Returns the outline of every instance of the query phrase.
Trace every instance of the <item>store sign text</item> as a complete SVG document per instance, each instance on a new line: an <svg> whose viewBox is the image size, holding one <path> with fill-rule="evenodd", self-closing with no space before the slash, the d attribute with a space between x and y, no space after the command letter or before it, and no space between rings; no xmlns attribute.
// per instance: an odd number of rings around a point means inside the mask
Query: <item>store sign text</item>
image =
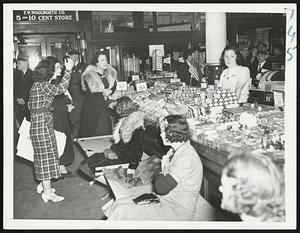
<svg viewBox="0 0 300 233"><path fill-rule="evenodd" d="M75 12L67 11L54 11L48 10L50 11L44 10L36 10L38 11L31 10L28 10L24 11L14 11L14 20L20 22L40 22L59 21L70 21L74 20L75 16Z"/></svg>

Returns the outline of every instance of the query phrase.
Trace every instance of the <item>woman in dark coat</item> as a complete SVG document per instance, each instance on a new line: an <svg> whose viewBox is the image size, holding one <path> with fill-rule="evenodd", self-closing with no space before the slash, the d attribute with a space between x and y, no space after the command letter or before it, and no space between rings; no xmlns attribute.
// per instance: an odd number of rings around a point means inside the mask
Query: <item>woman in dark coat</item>
<svg viewBox="0 0 300 233"><path fill-rule="evenodd" d="M74 153L72 140L70 132L69 111L73 106L71 103L71 99L68 97L67 92L55 97L52 104L53 110L52 115L53 113L53 120L54 130L62 132L66 135L66 143L63 154L60 156L59 163L59 167L62 177L74 177L73 173L66 169L66 166L71 164L74 159ZM58 59L54 57L50 56L46 58L46 59L55 65L55 71L54 75L51 80L51 84L57 84L61 82L62 76L61 77L62 72L61 65Z"/></svg>
<svg viewBox="0 0 300 233"><path fill-rule="evenodd" d="M112 123L111 119L110 112L107 101L108 96L112 94L115 90L116 86L116 82L117 72L114 68L107 63L107 58L105 53L97 51L93 56L90 64L82 75L81 78L82 89L86 92L86 96L85 100L83 104L81 120L80 133L80 137L88 137L97 136L108 135L112 134Z"/></svg>
<svg viewBox="0 0 300 233"><path fill-rule="evenodd" d="M53 117L51 111L51 107L54 96L65 93L68 87L70 78L70 73L74 63L70 59L65 62L66 70L65 74L59 84L52 84L48 81L53 77L54 71L54 66L49 61L45 60L40 61L36 68L35 68L33 76L35 81L30 91L30 95L28 105L30 111L31 119L30 136L34 153L34 164L35 178L41 182L43 191L42 198L44 202L52 201L53 202L58 202L64 200L64 197L56 195L51 187L51 178L58 179L61 175L58 164L59 162L57 144L53 127Z"/></svg>
<svg viewBox="0 0 300 233"><path fill-rule="evenodd" d="M93 155L86 160L82 162L82 171L88 175L93 176L89 171L86 166L86 162L91 170L94 170L95 167L99 167L126 163L130 163L132 168L136 168L140 162L143 152L143 143L145 127L144 126L144 114L138 110L139 106L135 103L127 96L123 96L117 100L116 107L116 112L119 116L119 120L114 129L112 137L114 142L109 149L107 149L102 153L98 153Z"/></svg>

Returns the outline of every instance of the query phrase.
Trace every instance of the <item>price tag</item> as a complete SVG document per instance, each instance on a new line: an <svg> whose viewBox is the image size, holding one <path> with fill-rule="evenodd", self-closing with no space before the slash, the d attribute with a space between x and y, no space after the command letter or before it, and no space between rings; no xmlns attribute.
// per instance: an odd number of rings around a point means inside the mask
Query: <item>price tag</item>
<svg viewBox="0 0 300 233"><path fill-rule="evenodd" d="M136 83L136 88L137 92L146 91L147 89L147 83L145 82L139 82L141 83Z"/></svg>
<svg viewBox="0 0 300 233"><path fill-rule="evenodd" d="M132 75L132 81L136 81L140 80L139 75Z"/></svg>
<svg viewBox="0 0 300 233"><path fill-rule="evenodd" d="M172 78L171 80L170 78L170 82L171 84L174 83L180 82L180 79L176 78Z"/></svg>
<svg viewBox="0 0 300 233"><path fill-rule="evenodd" d="M283 107L284 105L284 92L282 91L275 90L273 91L274 95L274 106L277 107Z"/></svg>
<svg viewBox="0 0 300 233"><path fill-rule="evenodd" d="M126 91L128 86L127 87L127 82L125 81L117 81L117 83L116 90L121 91Z"/></svg>

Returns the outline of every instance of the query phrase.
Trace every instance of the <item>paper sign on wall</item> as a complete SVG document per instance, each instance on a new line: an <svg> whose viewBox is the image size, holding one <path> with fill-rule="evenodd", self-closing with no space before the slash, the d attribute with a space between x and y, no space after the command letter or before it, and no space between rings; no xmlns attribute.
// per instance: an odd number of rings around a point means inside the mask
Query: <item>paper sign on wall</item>
<svg viewBox="0 0 300 233"><path fill-rule="evenodd" d="M116 90L121 91L126 91L128 86L127 87L127 82L125 81L117 81L117 85Z"/></svg>
<svg viewBox="0 0 300 233"><path fill-rule="evenodd" d="M139 75L132 75L132 81L138 81L139 79Z"/></svg>
<svg viewBox="0 0 300 233"><path fill-rule="evenodd" d="M162 54L160 55L163 56L164 56L164 44L160 44L158 45L149 45L149 56L152 57L153 50L160 50Z"/></svg>
<svg viewBox="0 0 300 233"><path fill-rule="evenodd" d="M136 88L137 92L146 91L147 89L147 83L145 82L139 82L141 83L136 83Z"/></svg>
<svg viewBox="0 0 300 233"><path fill-rule="evenodd" d="M273 91L274 95L274 106L277 107L283 107L284 105L284 92L282 91L275 90Z"/></svg>

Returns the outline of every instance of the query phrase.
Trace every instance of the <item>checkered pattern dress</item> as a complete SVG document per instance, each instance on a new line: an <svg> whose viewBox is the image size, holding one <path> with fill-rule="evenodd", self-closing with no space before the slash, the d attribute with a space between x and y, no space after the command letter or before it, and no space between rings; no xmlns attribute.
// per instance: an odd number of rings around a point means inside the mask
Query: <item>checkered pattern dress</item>
<svg viewBox="0 0 300 233"><path fill-rule="evenodd" d="M52 178L58 178L61 176L58 164L59 161L57 145L54 131L53 126L53 117L51 111L46 111L39 113L31 113L31 122L30 135L33 148L34 152L34 166L35 176L37 180L48 180ZM67 90L69 83L70 77L70 73L66 73L59 84L51 84L47 82L35 82L32 87L30 91L30 95L28 105L30 111L43 108L49 109L55 96L63 93Z"/></svg>

